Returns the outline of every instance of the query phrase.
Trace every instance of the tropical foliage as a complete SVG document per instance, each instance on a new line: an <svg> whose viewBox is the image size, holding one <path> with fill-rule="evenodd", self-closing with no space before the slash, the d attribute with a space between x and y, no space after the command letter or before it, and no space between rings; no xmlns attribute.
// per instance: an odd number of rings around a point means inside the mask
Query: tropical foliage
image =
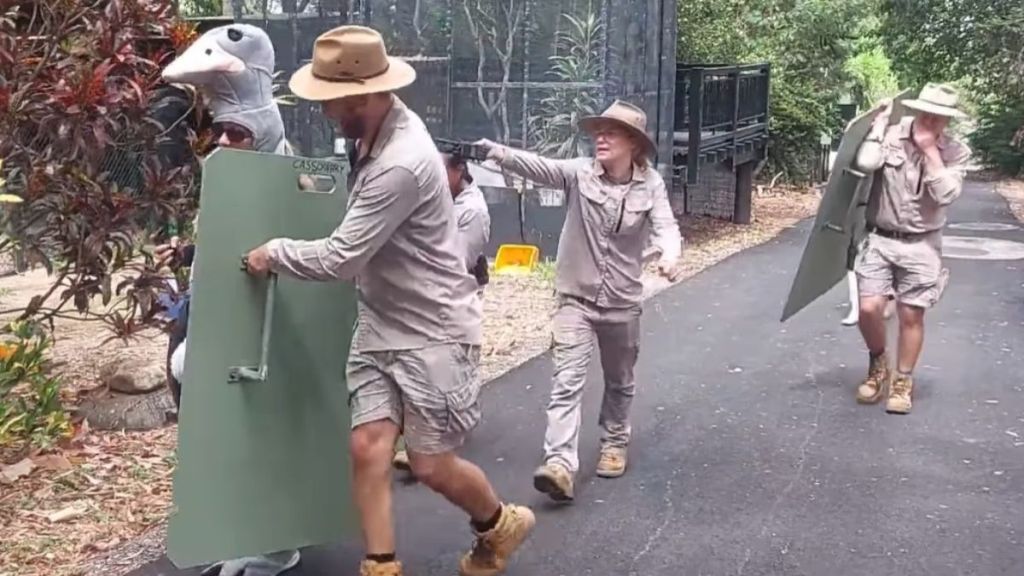
<svg viewBox="0 0 1024 576"><path fill-rule="evenodd" d="M174 19L171 2L164 0L94 0L88 1L28 2L11 5L0 14L0 150L5 193L19 202L5 204L0 252L17 250L52 274L53 285L18 312L21 319L49 320L63 315L103 322L119 336L127 336L156 319L156 296L164 282L138 259L140 240L157 225L180 217L190 209L194 162L190 154L173 166L162 160L160 147L170 130L153 119L153 109L161 89L159 72L163 61L174 49L154 39L164 37L184 44L194 35ZM95 299L103 304L98 313L92 305Z"/></svg>

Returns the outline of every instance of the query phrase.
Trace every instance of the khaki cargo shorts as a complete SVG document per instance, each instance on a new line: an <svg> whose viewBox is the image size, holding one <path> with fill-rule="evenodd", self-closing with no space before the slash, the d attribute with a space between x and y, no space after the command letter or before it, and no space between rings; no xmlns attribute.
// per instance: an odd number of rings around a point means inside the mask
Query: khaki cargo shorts
<svg viewBox="0 0 1024 576"><path fill-rule="evenodd" d="M440 454L459 448L480 420L479 346L451 343L434 345L418 349L375 352L361 352L352 350L346 368L352 428L388 418L402 428L406 445L410 451L422 454Z"/></svg>
<svg viewBox="0 0 1024 576"><path fill-rule="evenodd" d="M941 235L937 233L913 240L902 240L885 237L872 233L867 236L863 242L854 268L857 276L860 296L894 296L900 303L929 309L939 301L948 281L948 270L943 268L941 258Z"/></svg>

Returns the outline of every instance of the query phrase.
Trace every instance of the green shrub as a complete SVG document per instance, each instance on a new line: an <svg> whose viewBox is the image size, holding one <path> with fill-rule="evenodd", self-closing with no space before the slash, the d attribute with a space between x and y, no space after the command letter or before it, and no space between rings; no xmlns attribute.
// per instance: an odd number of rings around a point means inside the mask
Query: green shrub
<svg viewBox="0 0 1024 576"><path fill-rule="evenodd" d="M771 88L771 112L769 126L771 138L768 151L768 163L763 173L770 177L782 171L785 181L792 182L807 181L813 173L819 152L821 133L834 133L838 123L837 113L829 108L829 98L819 94L811 87L794 78L784 80L774 79Z"/></svg>
<svg viewBox="0 0 1024 576"><path fill-rule="evenodd" d="M51 374L47 356L53 342L38 325L27 323L17 323L11 326L11 338L0 345L0 447L18 446L28 442L32 447L45 448L70 434L71 426L60 399L61 381Z"/></svg>
<svg viewBox="0 0 1024 576"><path fill-rule="evenodd" d="M891 61L882 46L874 46L870 49L859 53L846 61L844 65L844 72L852 79L854 96L861 109L867 109L883 98L895 96L899 91L898 81L891 67Z"/></svg>
<svg viewBox="0 0 1024 576"><path fill-rule="evenodd" d="M969 137L969 141L979 161L1011 176L1024 174L1024 142L1020 142L1020 131L1024 126L1024 100L1016 100L991 96L977 103L977 128Z"/></svg>

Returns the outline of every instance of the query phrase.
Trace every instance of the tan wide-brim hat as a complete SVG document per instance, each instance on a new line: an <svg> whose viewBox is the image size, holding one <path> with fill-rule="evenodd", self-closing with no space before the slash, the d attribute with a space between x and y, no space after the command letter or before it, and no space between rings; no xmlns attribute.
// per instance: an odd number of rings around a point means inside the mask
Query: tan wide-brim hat
<svg viewBox="0 0 1024 576"><path fill-rule="evenodd" d="M312 101L322 101L367 94L394 91L412 84L416 78L416 72L409 64L398 58L388 56L382 36L375 30L362 26L348 25L335 28L322 34L316 39L313 49L312 62L303 66L294 73L289 82L289 88L297 97Z"/></svg>
<svg viewBox="0 0 1024 576"><path fill-rule="evenodd" d="M644 153L649 160L656 155L657 146L646 132L647 117L645 112L635 105L616 99L601 115L585 117L579 121L579 127L592 136L596 129L603 124L613 123L624 128L638 139L644 146Z"/></svg>
<svg viewBox="0 0 1024 576"><path fill-rule="evenodd" d="M903 101L902 104L909 109L951 118L962 118L967 116L958 107L959 98L955 89L948 85L928 83L921 91L917 99Z"/></svg>

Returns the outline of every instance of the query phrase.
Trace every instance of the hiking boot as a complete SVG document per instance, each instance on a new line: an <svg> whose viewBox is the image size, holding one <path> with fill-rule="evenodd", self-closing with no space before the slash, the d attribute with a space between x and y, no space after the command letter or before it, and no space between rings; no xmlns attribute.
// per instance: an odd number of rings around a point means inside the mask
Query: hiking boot
<svg viewBox="0 0 1024 576"><path fill-rule="evenodd" d="M597 476L604 478L616 478L620 477L625 473L627 461L626 454L626 450L622 448L604 448L601 452L600 459L597 468Z"/></svg>
<svg viewBox="0 0 1024 576"><path fill-rule="evenodd" d="M398 470L411 473L412 471L408 454L406 450L397 450L394 455L393 460L393 467Z"/></svg>
<svg viewBox="0 0 1024 576"><path fill-rule="evenodd" d="M367 559L364 559L360 566L360 576L402 576L402 564L397 561L382 563Z"/></svg>
<svg viewBox="0 0 1024 576"><path fill-rule="evenodd" d="M890 413L901 414L906 414L910 412L912 404L913 379L911 375L899 373L895 378L892 384L887 401L886 411Z"/></svg>
<svg viewBox="0 0 1024 576"><path fill-rule="evenodd" d="M880 401L883 396L890 377L890 372L887 357L884 353L879 356L871 359L868 376L859 387L857 391L857 402L864 404L874 404Z"/></svg>
<svg viewBox="0 0 1024 576"><path fill-rule="evenodd" d="M534 487L539 491L546 494L552 499L558 502L566 502L574 500L574 493L573 478L569 471L560 465L556 464L545 464L537 469L534 474Z"/></svg>
<svg viewBox="0 0 1024 576"><path fill-rule="evenodd" d="M459 576L495 576L504 572L510 557L523 543L535 527L535 516L529 508L522 506L503 504L501 515L497 524L493 529L485 533L475 533L477 538L471 551L466 553L461 559L459 569Z"/></svg>

